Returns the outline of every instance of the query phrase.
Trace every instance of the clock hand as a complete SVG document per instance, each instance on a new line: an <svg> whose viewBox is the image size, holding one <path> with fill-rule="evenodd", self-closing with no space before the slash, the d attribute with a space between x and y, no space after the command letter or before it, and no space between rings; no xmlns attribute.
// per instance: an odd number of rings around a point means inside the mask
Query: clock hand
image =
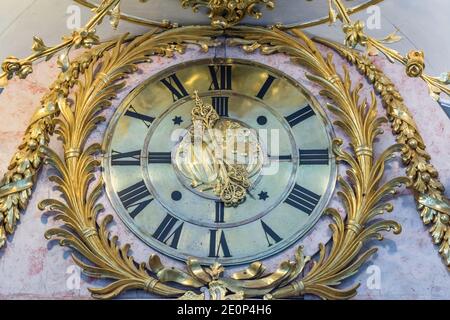
<svg viewBox="0 0 450 320"><path fill-rule="evenodd" d="M196 90L193 97L195 101L195 106L191 112L192 121L193 125L190 130L190 139L185 143L188 145L180 144L188 148L194 153L194 158L190 157L189 161L193 160L200 163L194 164L183 165L181 169L184 175L192 180L192 187L204 186L203 191L213 189L214 193L224 202L226 206L236 206L245 201L247 191L250 186L249 173L245 165L234 163L234 156L232 161L223 156L224 146L223 148L224 132L231 129L241 129L242 127L237 121L222 119L212 105L205 104L199 96ZM234 145L233 151L237 154L238 145ZM203 177L203 180L198 178Z"/></svg>

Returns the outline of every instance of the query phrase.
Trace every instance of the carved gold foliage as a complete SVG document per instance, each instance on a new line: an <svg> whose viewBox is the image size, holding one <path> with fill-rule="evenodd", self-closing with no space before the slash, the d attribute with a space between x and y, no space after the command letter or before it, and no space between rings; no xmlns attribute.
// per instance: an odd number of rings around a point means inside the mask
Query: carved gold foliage
<svg viewBox="0 0 450 320"><path fill-rule="evenodd" d="M137 70L136 64L150 61L152 55L173 56L175 52L184 52L185 43L196 43L204 50L216 43L209 38L215 31L193 27L185 29L176 29L162 35L151 33L136 39L128 44L124 44L124 37L117 42L113 50L105 54L101 64L92 63L87 66L83 82L76 82L77 90L72 103L65 99L59 103L60 115L55 121L55 131L63 141L64 157L61 157L47 147L42 147L41 151L52 166L58 171L58 175L50 178L64 197L59 200L53 199L45 200L40 203L40 209L47 208L55 214L55 219L62 221L65 227L48 230L46 238L57 237L62 245L70 246L90 261L89 265L74 255L74 260L88 275L99 278L109 278L115 280L105 288L91 290L94 297L105 299L115 297L125 290L140 289L164 296L174 296L184 294L183 290L166 286L148 274L146 264L135 264L133 258L128 255L129 245L119 246L117 236L111 236L106 227L113 218L107 215L97 226L96 219L98 214L102 209L102 205L97 203L103 187L102 181L95 178L95 171L100 164L96 157L100 150L99 144L86 145L86 141L98 123L104 120L100 112L111 105L110 100L115 98L117 92L125 85L124 78Z"/></svg>
<svg viewBox="0 0 450 320"><path fill-rule="evenodd" d="M392 158L393 154L401 150L402 145L393 145L376 159L373 154L374 139L380 132L380 124L386 120L376 116L376 101L372 95L372 103L368 106L366 101L359 102L360 85L352 91L350 77L345 69L343 80L338 76L333 64L331 54L325 60L311 41L301 31L294 31L295 37L284 33L276 29L269 31L262 29L239 29L239 31L232 31L233 35L243 37L243 40L234 40L235 44L243 45L247 51L253 51L259 48L264 55L279 52L289 54L294 61L309 67L313 74L307 76L323 88L322 94L333 100L334 104L329 106L331 111L337 115L336 125L340 126L347 134L351 141L349 152L341 148L342 141L335 141L334 148L338 161L346 163L349 167L346 180L342 177L338 178L341 188L339 194L343 201L347 216L345 222L336 210L328 208L327 213L331 215L335 222L331 227L333 231L333 242L328 253L325 247L321 244L319 257L305 277L294 281L290 284L273 292L271 297L280 298L308 294L315 294L328 299L342 299L350 298L356 294L356 286L348 289L339 289L335 287L344 279L354 274L376 249L363 250L363 244L373 238L382 240L381 231L393 230L397 234L401 229L397 222L382 220L373 223L373 219L387 211L392 211L392 205L384 201L385 197L394 193L396 188L410 181L404 177L395 178L386 183L381 183L385 162Z"/></svg>
<svg viewBox="0 0 450 320"><path fill-rule="evenodd" d="M57 115L59 108L59 103L67 97L70 89L88 66L99 59L103 53L111 44L106 43L81 55L71 63L52 85L49 92L45 95L41 101L41 106L34 115L31 120L30 124L25 133L23 140L16 153L11 160L9 167L3 178L0 182L0 249L6 244L7 235L13 233L20 216L20 211L26 209L28 204L37 175L42 165L42 157L39 153L40 148L48 145L50 137L53 133L54 124L53 119ZM36 39L37 47L41 42Z"/></svg>
<svg viewBox="0 0 450 320"><path fill-rule="evenodd" d="M256 8L260 5L264 5L267 9L273 9L275 6L275 0L181 0L182 7L192 7L196 13L201 7L207 8L209 12L209 16L211 20L211 25L216 28L223 28L223 29L231 27L237 24L248 15L256 19L260 19L262 16L262 12Z"/></svg>
<svg viewBox="0 0 450 320"><path fill-rule="evenodd" d="M411 77L419 77L428 85L430 96L438 102L442 93L450 96L450 79L447 73L443 73L441 77L433 77L424 73L425 66L424 59L424 53L421 51L410 51L405 57L395 50L385 45L399 41L402 38L394 33L389 35L383 39L376 39L370 36L365 33L365 24L361 21L351 21L348 10L342 0L329 0L330 11L328 19L330 23L334 23L338 18L342 23L342 29L345 35L345 44L350 48L354 48L358 45L365 47L369 55L376 55L380 52L390 61L394 63L396 61L404 65L406 74Z"/></svg>
<svg viewBox="0 0 450 320"><path fill-rule="evenodd" d="M52 47L46 46L41 38L36 36L33 39L32 49L33 53L29 56L22 59L12 56L7 57L1 65L0 82L0 88L7 86L8 81L17 75L20 79L24 79L33 72L32 63L40 59L49 60L58 53L62 52L58 60L60 66L67 71L68 59L68 53L71 48L81 48L79 47L89 48L99 43L99 38L96 34L95 27L100 24L108 13L111 17L111 25L115 28L118 26L120 14L120 0L103 0L99 6L94 8L95 15L90 19L86 25L78 30L73 31L71 35L62 37L62 43Z"/></svg>
<svg viewBox="0 0 450 320"><path fill-rule="evenodd" d="M400 93L394 84L369 58L336 43L323 39L317 39L317 41L334 49L351 63L355 65L360 72L366 76L382 99L388 118L391 123L393 133L397 136L397 141L405 146L402 152L402 158L406 168L406 173L412 182L411 187L414 191L419 212L424 224L431 225L430 231L435 244L440 245L439 251L446 265L450 268L450 206L449 201L444 194L445 189L440 181L438 172L431 162L431 156L427 153L425 144L412 116L408 110Z"/></svg>
<svg viewBox="0 0 450 320"><path fill-rule="evenodd" d="M224 274L224 268L217 263L209 267L201 266L196 260L188 259L185 271L162 265L158 256L151 256L148 263L137 263L128 253L129 245L119 245L118 237L110 234L107 228L113 217L108 216L97 223L97 216L103 207L98 201L102 191L102 182L95 173L99 165L96 156L100 148L97 144L85 145L90 133L102 119L101 110L109 107L116 94L124 85L123 78L128 74L135 71L137 63L147 61L151 55L158 54L171 57L175 52L183 52L184 43L198 43L204 50L216 43L213 38L223 33L207 27L186 27L155 34L147 34L126 45L120 39L113 50L107 53L99 64L91 64L87 67L83 82L77 82L72 104L66 99L60 102L60 114L56 122L56 131L62 139L65 153L62 158L46 146L41 148L48 162L57 169L58 175L51 178L62 195L61 199L44 200L40 206L54 212L57 219L63 222L63 227L47 231L46 237L56 237L62 245L70 246L87 260L82 260L74 254L74 261L89 275L96 278L107 278L113 281L104 288L91 288L94 297L104 299L115 297L126 290L139 289L163 296L180 296L186 299L236 299L258 297L269 299L296 297L307 294L313 294L325 299L345 299L356 295L356 286L344 289L338 287L341 281L355 274L362 265L377 249L364 249L363 245L372 238L382 240L381 232L389 230L400 233L400 226L392 221L381 220L373 221L376 217L394 208L384 198L393 194L398 186L410 181L403 177L395 178L385 183L381 183L384 171L384 163L400 150L400 145L391 146L377 158L372 153L375 138L380 132L379 126L385 120L377 117L375 99L369 104L359 99L359 86L353 89L348 73L344 71L344 78L338 76L330 56L325 60L315 46L303 33L297 32L294 36L276 29L243 27L225 31L233 39L231 44L240 45L249 52L259 49L266 54L281 52L290 55L294 61L309 68L312 73L309 78L324 88L322 93L335 103L330 108L339 119L336 124L342 127L351 140L350 148L342 148L342 140L335 140L334 147L338 160L347 164L347 178L339 177L341 188L340 194L345 207L347 216L345 221L334 208L326 211L335 220L332 225L333 241L329 247L320 244L320 256L313 261L303 255L300 247L294 261L282 261L274 272L266 273L265 268L260 262L254 262L248 268L229 277Z"/></svg>

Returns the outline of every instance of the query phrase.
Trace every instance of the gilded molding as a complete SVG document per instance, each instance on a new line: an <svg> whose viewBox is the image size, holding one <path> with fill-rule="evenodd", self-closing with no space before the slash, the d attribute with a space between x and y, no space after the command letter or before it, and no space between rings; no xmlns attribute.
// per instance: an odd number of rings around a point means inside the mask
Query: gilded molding
<svg viewBox="0 0 450 320"><path fill-rule="evenodd" d="M241 46L247 52L258 50L265 54L282 53L290 55L294 61L309 68L312 73L309 78L323 88L322 93L336 104L329 109L341 120L336 122L349 136L352 144L344 148L342 140L335 140L334 148L338 161L348 165L347 178L338 177L341 188L340 195L347 212L345 221L334 208L325 212L335 220L332 225L333 241L329 246L319 245L320 253L317 259L303 256L300 246L293 261L282 261L274 272L267 272L261 262L254 262L247 269L229 276L224 275L224 269L219 263L206 268L193 259L186 260L186 271L164 266L156 254L150 257L148 263L138 263L128 254L129 244L119 245L117 236L112 236L107 228L112 219L110 215L97 223L97 216L104 206L98 202L104 184L95 174L100 164L96 156L100 151L99 144L85 145L90 134L103 119L100 111L109 107L117 92L124 87L123 77L137 70L136 63L149 61L151 55L171 56L183 52L186 43L196 43L205 50L217 44L215 38L224 32L210 27L185 27L142 36L127 45L120 39L113 50L107 54L99 64L93 63L87 67L83 82L79 82L75 88L73 103L66 99L60 103L60 114L55 121L56 131L62 139L65 153L77 149L77 155L61 157L47 147L41 148L47 162L57 169L58 175L51 178L64 198L43 200L39 206L56 214L55 218L63 222L63 226L48 231L45 237L59 239L61 245L69 246L86 259L74 254L73 259L90 277L112 279L111 283L103 288L89 288L95 298L106 299L115 297L127 290L140 289L157 295L190 299L230 299L253 298L277 299L313 294L325 299L347 299L356 295L357 286L343 289L338 287L341 281L353 275L376 250L363 247L364 243L374 238L382 240L381 231L400 232L401 228L395 221L373 219L394 208L386 200L401 185L410 182L407 177L398 177L381 184L385 162L402 149L402 145L391 146L377 159L372 154L375 137L381 132L380 125L386 120L377 116L375 98L369 106L359 100L360 85L353 89L348 72L344 69L344 77L338 76L330 56L325 60L312 41L299 31L293 36L277 29L242 27L225 31L231 39L231 44ZM96 81L99 75L106 75L103 81Z"/></svg>
<svg viewBox="0 0 450 320"><path fill-rule="evenodd" d="M332 48L354 65L373 84L374 88L381 97L388 118L391 123L393 132L397 138L397 142L405 145L402 158L406 168L406 173L412 182L411 187L414 192L418 210L425 225L431 225L430 232L434 243L439 246L439 252L446 266L450 268L450 200L444 195L445 189L439 179L439 173L431 163L431 157L426 150L426 146L414 120L403 100L402 96L391 80L366 56L362 56L359 52L325 39L317 38L316 41ZM422 55L411 53L412 57L421 61Z"/></svg>

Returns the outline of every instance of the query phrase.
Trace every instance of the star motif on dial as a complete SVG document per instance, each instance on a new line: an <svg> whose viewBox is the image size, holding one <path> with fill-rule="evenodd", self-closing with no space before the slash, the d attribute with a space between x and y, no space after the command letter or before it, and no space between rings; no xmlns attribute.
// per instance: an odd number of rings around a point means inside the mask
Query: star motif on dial
<svg viewBox="0 0 450 320"><path fill-rule="evenodd" d="M175 118L171 120L174 122L174 125L181 125L182 121L183 123L184 121L181 116L175 116Z"/></svg>
<svg viewBox="0 0 450 320"><path fill-rule="evenodd" d="M267 192L263 191L262 191L258 194L259 200L264 200L265 202L268 197L269 199L269 196Z"/></svg>

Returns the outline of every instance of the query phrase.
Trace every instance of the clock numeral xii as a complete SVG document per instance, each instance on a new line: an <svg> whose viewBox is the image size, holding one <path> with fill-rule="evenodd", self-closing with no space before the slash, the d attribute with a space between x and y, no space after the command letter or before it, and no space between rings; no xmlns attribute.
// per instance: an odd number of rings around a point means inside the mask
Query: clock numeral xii
<svg viewBox="0 0 450 320"><path fill-rule="evenodd" d="M210 73L212 81L209 90L232 90L232 66L230 65L210 65L209 68Z"/></svg>

